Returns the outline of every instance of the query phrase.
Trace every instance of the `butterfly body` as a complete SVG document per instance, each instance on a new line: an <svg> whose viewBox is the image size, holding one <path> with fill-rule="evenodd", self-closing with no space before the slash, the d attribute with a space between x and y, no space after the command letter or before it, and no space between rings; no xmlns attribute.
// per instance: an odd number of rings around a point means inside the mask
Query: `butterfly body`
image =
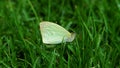
<svg viewBox="0 0 120 68"><path fill-rule="evenodd" d="M44 22L40 22L40 27L42 38L43 43L48 44L58 44L64 42L70 42L74 40L75 34L72 34L62 27L54 23L45 21Z"/></svg>

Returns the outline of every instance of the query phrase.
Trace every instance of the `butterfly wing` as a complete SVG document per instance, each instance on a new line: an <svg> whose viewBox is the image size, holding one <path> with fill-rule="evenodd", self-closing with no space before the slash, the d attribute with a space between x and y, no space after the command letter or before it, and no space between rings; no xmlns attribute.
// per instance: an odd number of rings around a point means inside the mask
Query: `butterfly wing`
<svg viewBox="0 0 120 68"><path fill-rule="evenodd" d="M71 36L71 33L66 30L62 27L54 23L48 22L44 22L46 21L40 23L40 28L42 37L43 43L50 44L57 44L63 42L71 42L73 39L70 40Z"/></svg>

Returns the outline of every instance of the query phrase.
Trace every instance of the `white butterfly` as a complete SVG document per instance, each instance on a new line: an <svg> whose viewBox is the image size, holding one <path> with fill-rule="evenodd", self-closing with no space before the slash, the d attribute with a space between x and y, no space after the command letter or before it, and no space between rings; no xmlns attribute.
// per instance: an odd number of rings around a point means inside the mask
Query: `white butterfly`
<svg viewBox="0 0 120 68"><path fill-rule="evenodd" d="M72 42L73 41L75 37L75 33L71 33L67 31L67 30L60 26L56 24L51 22L43 21L44 22L40 22L40 29L42 37L42 39L43 43L48 44L58 44L64 42Z"/></svg>

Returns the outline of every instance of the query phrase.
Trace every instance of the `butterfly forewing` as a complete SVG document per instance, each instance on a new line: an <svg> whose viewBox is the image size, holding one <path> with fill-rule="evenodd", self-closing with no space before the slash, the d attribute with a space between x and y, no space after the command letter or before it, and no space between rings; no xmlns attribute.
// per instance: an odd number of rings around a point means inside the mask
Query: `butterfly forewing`
<svg viewBox="0 0 120 68"><path fill-rule="evenodd" d="M41 22L40 24L40 28L42 36L43 43L50 44L57 44L63 42L67 42L67 38L68 40L71 36L71 34L66 30L62 27L56 24L49 22Z"/></svg>

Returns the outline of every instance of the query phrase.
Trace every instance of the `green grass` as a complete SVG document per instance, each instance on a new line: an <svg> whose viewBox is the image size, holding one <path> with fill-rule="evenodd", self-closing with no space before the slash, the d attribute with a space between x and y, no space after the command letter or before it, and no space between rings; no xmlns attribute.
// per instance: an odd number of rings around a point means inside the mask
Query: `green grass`
<svg viewBox="0 0 120 68"><path fill-rule="evenodd" d="M0 68L120 68L120 1L118 0L65 0L14 0L1 0L0 3ZM70 43L65 43L59 44L54 47L50 48L46 47L42 42L41 36L39 28L39 22L41 22L42 21L48 21L55 22L70 31L72 31L76 33L76 37L74 41Z"/></svg>

